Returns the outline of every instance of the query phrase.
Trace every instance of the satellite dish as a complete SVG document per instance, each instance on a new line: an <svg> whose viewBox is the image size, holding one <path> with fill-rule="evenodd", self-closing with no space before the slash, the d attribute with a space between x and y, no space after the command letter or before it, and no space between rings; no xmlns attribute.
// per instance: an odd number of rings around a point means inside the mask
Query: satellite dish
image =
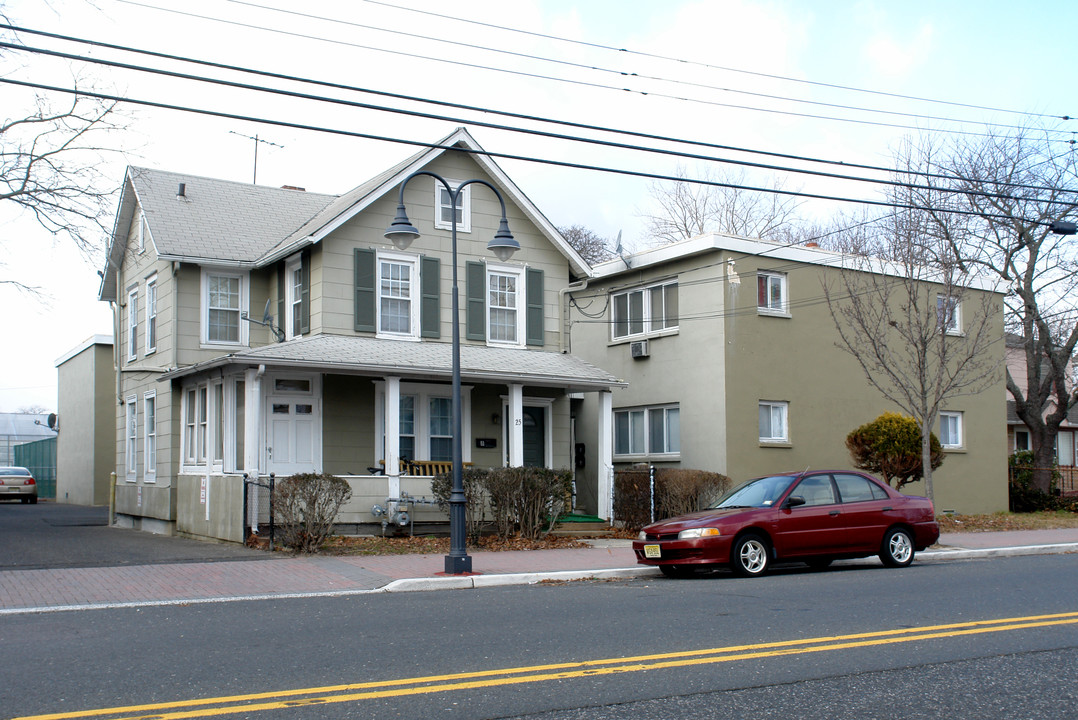
<svg viewBox="0 0 1078 720"><path fill-rule="evenodd" d="M619 231L616 242L615 252L625 264L627 268L631 266L621 240L622 232L620 229Z"/></svg>
<svg viewBox="0 0 1078 720"><path fill-rule="evenodd" d="M57 430L57 425L58 417L56 413L49 413L47 420L47 426L53 430Z"/></svg>
<svg viewBox="0 0 1078 720"><path fill-rule="evenodd" d="M271 300L267 299L265 304L263 318L262 320L263 324L270 325L272 321L271 308Z"/></svg>

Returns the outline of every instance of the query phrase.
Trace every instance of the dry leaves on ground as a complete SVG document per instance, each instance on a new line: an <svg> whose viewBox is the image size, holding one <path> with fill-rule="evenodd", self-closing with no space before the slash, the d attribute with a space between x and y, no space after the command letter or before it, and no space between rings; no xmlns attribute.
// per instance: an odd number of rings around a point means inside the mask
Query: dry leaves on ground
<svg viewBox="0 0 1078 720"><path fill-rule="evenodd" d="M322 548L322 554L341 555L385 555L408 554L447 554L450 549L450 539L446 537L425 536L377 537L334 536ZM502 538L494 536L485 536L476 544L468 543L469 550L492 551L535 550L586 547L584 543L572 538L549 536L536 540L530 540L522 537Z"/></svg>
<svg viewBox="0 0 1078 720"><path fill-rule="evenodd" d="M999 513L979 515L941 515L937 517L941 532L945 533L1032 530L1068 528L1078 528L1078 513L1060 511L1056 512L1012 513Z"/></svg>

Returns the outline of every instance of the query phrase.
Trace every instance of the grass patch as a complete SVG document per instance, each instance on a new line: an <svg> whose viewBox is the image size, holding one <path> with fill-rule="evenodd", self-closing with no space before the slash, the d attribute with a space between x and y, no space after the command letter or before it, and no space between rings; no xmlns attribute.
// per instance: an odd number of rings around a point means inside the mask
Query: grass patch
<svg viewBox="0 0 1078 720"><path fill-rule="evenodd" d="M1078 513L1063 511L1041 511L1043 512L1019 513L1004 512L978 515L939 515L937 519L941 532L948 533L1054 529L1067 528L1078 528Z"/></svg>

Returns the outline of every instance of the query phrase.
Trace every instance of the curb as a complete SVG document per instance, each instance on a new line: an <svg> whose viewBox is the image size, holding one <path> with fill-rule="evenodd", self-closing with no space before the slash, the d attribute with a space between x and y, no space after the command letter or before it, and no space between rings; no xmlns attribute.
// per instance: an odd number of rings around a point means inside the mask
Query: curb
<svg viewBox="0 0 1078 720"><path fill-rule="evenodd" d="M636 567L594 570L560 571L480 575L460 577L439 577L417 578L396 580L379 589L382 592L409 592L457 589L475 589L500 586L536 584L542 582L567 582L598 579L628 579L643 576L660 575L656 567Z"/></svg>

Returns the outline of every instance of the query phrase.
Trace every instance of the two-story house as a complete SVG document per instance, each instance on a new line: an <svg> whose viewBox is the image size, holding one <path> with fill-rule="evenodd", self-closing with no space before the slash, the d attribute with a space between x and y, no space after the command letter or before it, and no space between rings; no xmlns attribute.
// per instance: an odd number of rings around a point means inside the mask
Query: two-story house
<svg viewBox="0 0 1078 720"><path fill-rule="evenodd" d="M618 468L640 463L718 471L739 482L771 472L851 466L844 440L850 431L888 411L901 411L870 385L857 361L837 345L839 339L822 287L842 271L842 257L821 249L709 234L596 265L585 289L571 292L571 351L630 381L612 394L614 462ZM989 289L968 288L967 301L987 292L999 309L998 381L976 395L953 398L942 410L935 431L946 451L945 463L934 475L934 495L938 511L989 512L1008 508L1001 298ZM605 421L607 411L592 398L583 399L577 414L579 425L591 432ZM602 495L596 482L581 482L591 495L584 500L609 510L610 497ZM961 335L961 311L954 312L957 323L946 332ZM908 492L923 492L921 482L904 488Z"/></svg>
<svg viewBox="0 0 1078 720"><path fill-rule="evenodd" d="M571 399L598 393L608 407L610 392L625 383L564 350L564 291L591 271L547 219L462 128L341 196L309 193L297 188L272 188L139 168L128 169L99 296L115 306L117 479L115 506L119 523L153 531L242 541L243 478L319 471L347 477L355 494L340 516L341 522L374 522L370 507L405 492L429 495L429 478L402 477L400 459L447 462L451 456L451 323L461 322L463 461L481 467L534 465L568 469L575 464ZM422 235L404 252L383 237L394 218L401 183L418 169L434 172L455 186L473 178L492 183L504 198L509 226L521 249L501 263L485 249L502 220L499 200L487 186L467 184L455 206L435 179L421 174L407 183L404 199L411 219ZM595 429L589 459L601 477L611 476L611 428L602 422ZM462 316L452 317L450 227L456 215Z"/></svg>

